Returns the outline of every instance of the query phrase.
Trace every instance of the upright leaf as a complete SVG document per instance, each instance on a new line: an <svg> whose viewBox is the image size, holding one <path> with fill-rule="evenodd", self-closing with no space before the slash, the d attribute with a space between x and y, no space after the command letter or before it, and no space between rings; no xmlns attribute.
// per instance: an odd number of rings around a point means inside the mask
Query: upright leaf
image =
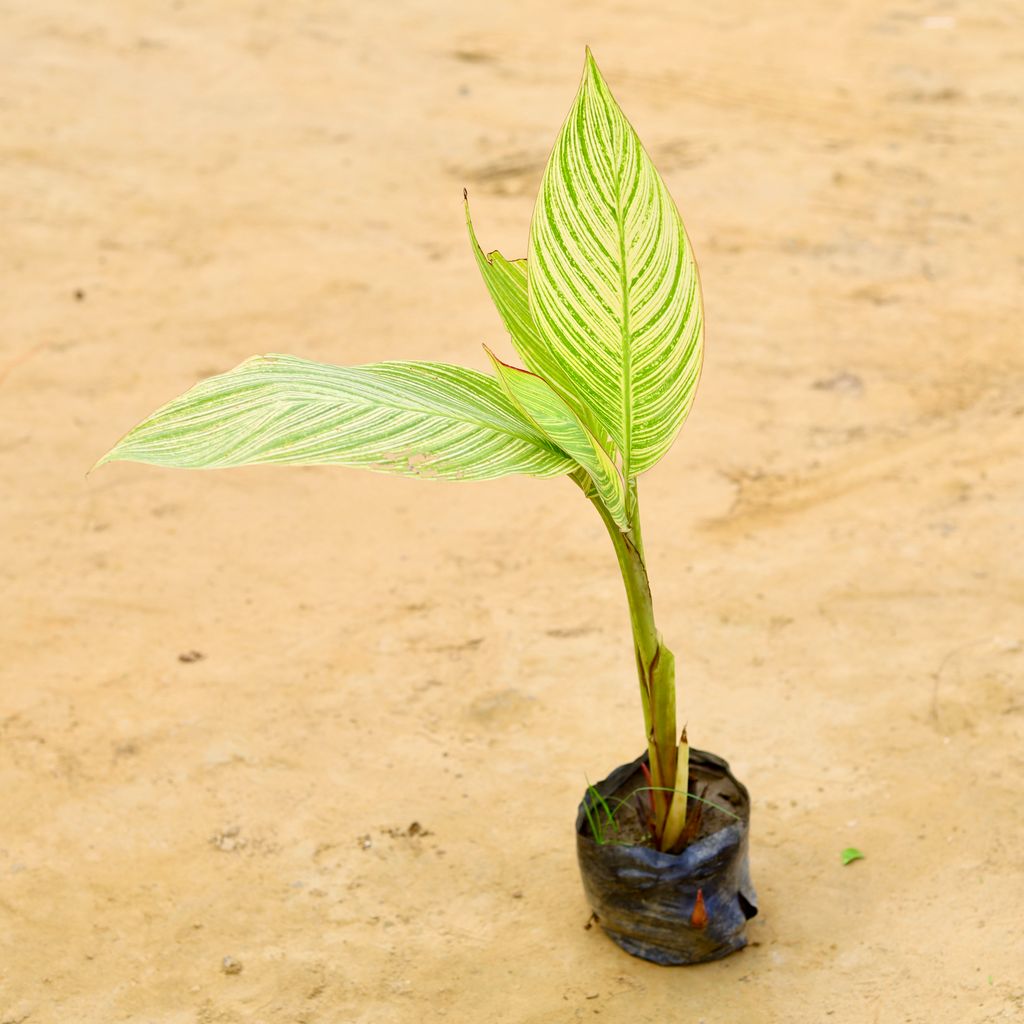
<svg viewBox="0 0 1024 1024"><path fill-rule="evenodd" d="M581 87L547 164L531 225L528 264L529 305L534 323L580 402L592 408L615 441L626 478L652 467L669 448L691 407L703 355L703 315L698 271L681 219L668 191L608 88L588 50Z"/></svg>
<svg viewBox="0 0 1024 1024"><path fill-rule="evenodd" d="M514 347L528 368L546 381L574 405L574 411L592 433L604 443L609 439L592 412L572 399L575 394L572 382L537 330L529 308L527 284L527 262L524 258L510 261L496 250L485 255L476 237L472 222L467 198L465 205L466 221L474 254L484 282L507 329Z"/></svg>
<svg viewBox="0 0 1024 1024"><path fill-rule="evenodd" d="M505 364L487 349L501 384L507 395L534 424L560 449L572 456L589 474L606 508L623 531L630 527L625 505L625 488L617 469L608 454L574 411L544 379L534 373Z"/></svg>
<svg viewBox="0 0 1024 1024"><path fill-rule="evenodd" d="M387 473L450 480L480 480L515 474L549 477L574 471L576 463L557 448L510 403L496 381L477 371L438 363L389 362L355 367L332 366L284 355L255 356L229 372L201 382L136 426L100 462L127 460L181 468L214 468L262 463L350 465Z"/></svg>

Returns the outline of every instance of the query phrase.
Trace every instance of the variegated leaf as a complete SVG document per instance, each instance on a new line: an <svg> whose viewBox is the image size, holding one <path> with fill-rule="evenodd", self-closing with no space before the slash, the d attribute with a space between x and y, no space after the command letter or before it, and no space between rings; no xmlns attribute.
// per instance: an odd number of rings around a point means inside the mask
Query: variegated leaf
<svg viewBox="0 0 1024 1024"><path fill-rule="evenodd" d="M650 468L670 447L690 408L698 380L703 351L703 312L697 267L679 214L662 180L610 92L588 50L581 87L547 165L531 225L528 262L529 305L533 321L580 403L590 407L615 441L626 478Z"/></svg>
<svg viewBox="0 0 1024 1024"><path fill-rule="evenodd" d="M576 462L558 449L511 404L496 381L477 371L438 363L392 362L352 367L328 365L284 355L255 356L229 372L201 382L136 426L100 462L127 460L180 468L214 468L262 463L350 465L387 473L450 480L483 480L517 473L547 478L576 470Z"/></svg>
<svg viewBox="0 0 1024 1024"><path fill-rule="evenodd" d="M525 258L507 260L497 249L485 254L477 238L472 222L467 195L465 203L466 222L474 255L483 280L509 334L514 347L528 368L542 377L563 394L572 394L571 381L547 347L533 322L529 308L527 285L527 262ZM580 413L586 418L586 411L581 409Z"/></svg>
<svg viewBox="0 0 1024 1024"><path fill-rule="evenodd" d="M507 395L534 424L560 449L572 456L589 474L604 504L621 530L630 528L625 505L625 489L618 471L608 454L574 411L543 378L531 372L505 364L487 349L501 384Z"/></svg>
<svg viewBox="0 0 1024 1024"><path fill-rule="evenodd" d="M485 254L478 241L473 227L467 198L465 205L467 225L474 254L484 282L507 329L514 347L528 368L543 378L563 396L586 426L603 444L608 445L609 437L592 412L575 398L571 381L538 332L529 309L527 286L527 264L525 259L508 260L497 250Z"/></svg>

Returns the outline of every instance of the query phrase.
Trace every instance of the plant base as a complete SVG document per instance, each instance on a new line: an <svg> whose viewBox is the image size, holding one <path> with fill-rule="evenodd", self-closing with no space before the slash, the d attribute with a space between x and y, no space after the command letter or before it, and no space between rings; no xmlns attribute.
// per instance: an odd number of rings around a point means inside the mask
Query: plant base
<svg viewBox="0 0 1024 1024"><path fill-rule="evenodd" d="M589 791L579 808L576 824L578 858L586 894L602 930L627 953L663 965L684 965L716 960L746 946L745 923L757 913L757 897L750 880L748 859L749 797L746 788L733 777L725 761L711 753L690 749L690 792L703 796L701 828L696 838L679 854L662 853L647 845L627 845L618 838L623 832L610 832L600 844L591 833L585 807L592 798ZM633 793L646 785L641 766L647 763L647 753L632 763L618 768L594 788L614 807L620 807L623 816L642 821L647 792ZM703 914L698 907L698 891L703 904Z"/></svg>

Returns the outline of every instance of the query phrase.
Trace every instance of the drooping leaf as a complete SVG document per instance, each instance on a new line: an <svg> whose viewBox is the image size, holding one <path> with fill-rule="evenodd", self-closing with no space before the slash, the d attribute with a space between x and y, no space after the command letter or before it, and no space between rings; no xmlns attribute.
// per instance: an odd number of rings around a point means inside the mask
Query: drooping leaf
<svg viewBox="0 0 1024 1024"><path fill-rule="evenodd" d="M625 490L622 479L609 455L573 410L543 378L529 371L510 366L497 358L490 349L486 349L494 365L498 379L507 396L555 446L573 457L589 474L604 505L622 531L630 528L625 506Z"/></svg>
<svg viewBox="0 0 1024 1024"><path fill-rule="evenodd" d="M572 382L548 347L535 326L529 309L527 279L527 264L525 259L508 260L497 250L485 254L477 239L472 222L467 198L465 205L466 220L473 251L484 282L507 329L514 347L529 369L544 379L566 399L574 395ZM577 402L573 409L590 431L604 443L608 440L607 433L589 410Z"/></svg>
<svg viewBox="0 0 1024 1024"><path fill-rule="evenodd" d="M201 382L136 426L100 462L127 460L180 468L212 468L264 463L349 465L387 473L450 480L480 480L515 474L549 477L574 471L576 464L521 415L494 380L474 370L437 363L390 362L354 367L333 366L284 355L255 356L229 372Z"/></svg>
<svg viewBox="0 0 1024 1024"><path fill-rule="evenodd" d="M528 258L529 307L534 323L581 403L591 408L616 442L626 478L652 467L670 447L692 404L703 356L703 313L698 271L681 219L667 189L608 88L588 50L582 84L547 165L531 224Z"/></svg>

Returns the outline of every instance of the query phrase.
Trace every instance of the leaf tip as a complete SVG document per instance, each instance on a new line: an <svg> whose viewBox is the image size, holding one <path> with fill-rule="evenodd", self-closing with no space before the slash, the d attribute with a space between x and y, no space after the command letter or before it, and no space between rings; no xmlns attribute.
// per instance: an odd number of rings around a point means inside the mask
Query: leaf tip
<svg viewBox="0 0 1024 1024"><path fill-rule="evenodd" d="M501 359L494 352L486 343L483 343L484 350L494 365L495 369L499 371L504 370L518 370L518 368L512 366Z"/></svg>
<svg viewBox="0 0 1024 1024"><path fill-rule="evenodd" d="M118 454L122 441L119 441L98 459L87 471L85 475L87 479L97 470L108 463L119 460L120 456Z"/></svg>
<svg viewBox="0 0 1024 1024"><path fill-rule="evenodd" d="M470 208L468 198L468 189L463 188L464 208L467 228L472 246L478 262L482 259L489 263L490 261L483 252L476 235L472 221Z"/></svg>

